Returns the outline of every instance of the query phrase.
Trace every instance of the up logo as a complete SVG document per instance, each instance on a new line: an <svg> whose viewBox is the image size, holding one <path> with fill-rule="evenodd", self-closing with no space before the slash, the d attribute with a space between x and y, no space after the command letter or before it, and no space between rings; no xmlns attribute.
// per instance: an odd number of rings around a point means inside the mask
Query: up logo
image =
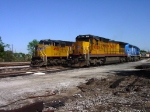
<svg viewBox="0 0 150 112"><path fill-rule="evenodd" d="M94 49L99 49L101 47L97 46L94 46Z"/></svg>

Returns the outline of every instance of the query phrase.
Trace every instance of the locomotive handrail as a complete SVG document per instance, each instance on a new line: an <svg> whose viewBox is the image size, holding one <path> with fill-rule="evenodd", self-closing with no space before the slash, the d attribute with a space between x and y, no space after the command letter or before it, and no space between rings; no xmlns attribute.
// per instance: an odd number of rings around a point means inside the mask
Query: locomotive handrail
<svg viewBox="0 0 150 112"><path fill-rule="evenodd" d="M46 58L46 64L47 62L47 56L43 50L44 50L44 46L42 51L41 49L40 52L42 55L43 60L45 63L45 56Z"/></svg>
<svg viewBox="0 0 150 112"><path fill-rule="evenodd" d="M89 51L89 46L87 46L87 64L89 65L90 58L89 55L90 49Z"/></svg>
<svg viewBox="0 0 150 112"><path fill-rule="evenodd" d="M69 47L70 51L69 52L73 51L72 50L72 47Z"/></svg>
<svg viewBox="0 0 150 112"><path fill-rule="evenodd" d="M88 52L88 61L89 59L89 55L90 49L89 51L89 46L87 46Z"/></svg>
<svg viewBox="0 0 150 112"><path fill-rule="evenodd" d="M84 46L83 49L85 58L86 60L86 50Z"/></svg>

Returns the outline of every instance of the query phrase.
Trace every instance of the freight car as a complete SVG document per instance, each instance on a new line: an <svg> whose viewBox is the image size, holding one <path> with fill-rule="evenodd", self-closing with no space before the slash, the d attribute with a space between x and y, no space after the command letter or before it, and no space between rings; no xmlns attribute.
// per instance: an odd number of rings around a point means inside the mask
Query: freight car
<svg viewBox="0 0 150 112"><path fill-rule="evenodd" d="M137 47L124 42L115 41L102 37L91 35L78 35L76 38L76 42L74 43L73 52L73 53L69 55L68 62L69 66L77 66L77 67L95 65L100 65L108 63L126 62L129 61L135 61L140 59L140 49Z"/></svg>
<svg viewBox="0 0 150 112"><path fill-rule="evenodd" d="M45 40L41 40L37 46L36 45L35 52L36 50L35 55L34 57L33 55L31 62L31 66L40 66L55 65L65 65L66 63L66 61L70 53L71 55L72 51L72 47L74 42L66 41L56 40L52 40L49 39Z"/></svg>

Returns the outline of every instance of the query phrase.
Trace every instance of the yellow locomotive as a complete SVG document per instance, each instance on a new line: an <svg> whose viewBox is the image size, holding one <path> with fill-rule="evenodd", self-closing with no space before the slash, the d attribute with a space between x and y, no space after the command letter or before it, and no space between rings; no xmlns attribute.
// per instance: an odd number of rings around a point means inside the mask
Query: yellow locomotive
<svg viewBox="0 0 150 112"><path fill-rule="evenodd" d="M40 66L47 65L45 66L50 65L59 65L66 64L67 61L66 61L70 53L71 54L72 54L72 50L73 42L65 41L57 40L53 40L47 39L49 40L41 40L38 45L37 45L35 49L36 49L35 56L33 56L31 62L31 66Z"/></svg>
<svg viewBox="0 0 150 112"><path fill-rule="evenodd" d="M74 43L73 52L73 53L69 55L68 63L72 66L83 66L96 65L100 65L105 63L109 63L120 62L126 61L126 55L124 51L124 45L127 43L122 42L110 41L110 39L105 38L92 35L78 35L76 38L76 42Z"/></svg>

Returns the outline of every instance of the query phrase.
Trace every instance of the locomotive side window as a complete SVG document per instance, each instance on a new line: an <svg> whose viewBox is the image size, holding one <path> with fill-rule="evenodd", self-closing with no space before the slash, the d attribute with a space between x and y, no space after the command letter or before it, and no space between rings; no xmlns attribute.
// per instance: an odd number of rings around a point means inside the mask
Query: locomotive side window
<svg viewBox="0 0 150 112"><path fill-rule="evenodd" d="M132 48L131 44L130 46L129 44L129 48Z"/></svg>
<svg viewBox="0 0 150 112"><path fill-rule="evenodd" d="M93 39L91 37L90 42L91 46L93 43Z"/></svg>
<svg viewBox="0 0 150 112"><path fill-rule="evenodd" d="M44 45L49 45L51 43L47 42L44 42Z"/></svg>
<svg viewBox="0 0 150 112"><path fill-rule="evenodd" d="M96 40L96 45L98 45L98 40Z"/></svg>
<svg viewBox="0 0 150 112"><path fill-rule="evenodd" d="M65 47L65 44L61 44L61 47Z"/></svg>
<svg viewBox="0 0 150 112"><path fill-rule="evenodd" d="M55 41L55 46L59 46L61 44L56 42Z"/></svg>
<svg viewBox="0 0 150 112"><path fill-rule="evenodd" d="M100 41L102 41L102 38L99 38Z"/></svg>

